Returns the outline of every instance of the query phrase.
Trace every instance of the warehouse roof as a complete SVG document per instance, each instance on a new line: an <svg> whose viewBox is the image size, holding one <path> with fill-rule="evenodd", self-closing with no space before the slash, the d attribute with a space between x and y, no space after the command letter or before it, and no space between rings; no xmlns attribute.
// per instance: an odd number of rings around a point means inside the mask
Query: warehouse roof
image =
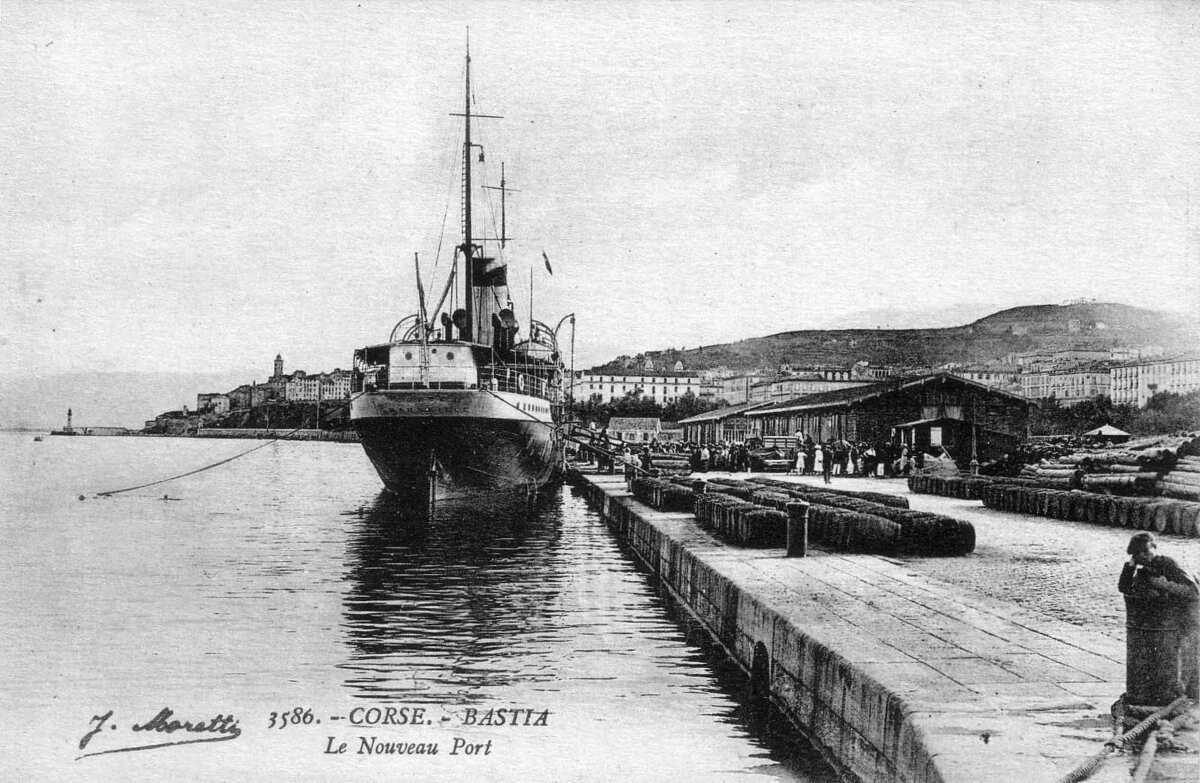
<svg viewBox="0 0 1200 783"><path fill-rule="evenodd" d="M922 386L935 381L944 383L950 381L973 387L990 394L1006 397L1031 405L1036 404L1024 396L993 387L946 372L893 379L870 385L842 389L808 395L781 402L765 408L760 408L747 413L748 416L760 416L786 412L843 407L913 387Z"/></svg>
<svg viewBox="0 0 1200 783"><path fill-rule="evenodd" d="M731 416L738 415L750 410L770 405L771 401L757 401L728 406L709 411L681 420L678 424L693 424L708 421L722 420Z"/></svg>

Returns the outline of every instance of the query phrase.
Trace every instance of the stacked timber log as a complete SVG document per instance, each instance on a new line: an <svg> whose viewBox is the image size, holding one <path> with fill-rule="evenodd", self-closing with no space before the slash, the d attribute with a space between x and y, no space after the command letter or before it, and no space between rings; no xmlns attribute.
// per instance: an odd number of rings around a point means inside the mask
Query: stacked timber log
<svg viewBox="0 0 1200 783"><path fill-rule="evenodd" d="M1077 489L1113 495L1148 496L1164 493L1169 488L1182 494L1174 496L1184 499L1200 499L1200 491L1193 498L1188 491L1188 480L1176 482L1166 476L1176 474L1178 464L1195 464L1195 457L1200 454L1200 434L1186 434L1175 436L1162 436L1132 441L1119 447L1086 449L1023 466L1017 479L1004 478L997 480L1045 489ZM1179 482L1186 486L1169 486Z"/></svg>
<svg viewBox="0 0 1200 783"><path fill-rule="evenodd" d="M662 478L648 477L637 477L631 484L632 493L638 500L659 510L670 511L682 511L689 512L693 511L695 499L695 493L692 489Z"/></svg>
<svg viewBox="0 0 1200 783"><path fill-rule="evenodd" d="M979 476L948 476L919 474L910 476L907 483L910 491L920 494L932 494L949 497L972 499L980 499L983 488L993 482L991 478Z"/></svg>
<svg viewBox="0 0 1200 783"><path fill-rule="evenodd" d="M1192 537L1200 537L1200 503L1154 497L1121 496L1076 490L1063 490L996 482L983 489L982 497L983 504L990 508L1066 520L1121 527Z"/></svg>
<svg viewBox="0 0 1200 783"><path fill-rule="evenodd" d="M1200 457L1194 456L1181 456L1177 461L1172 470L1162 475L1157 485L1157 489L1163 496L1176 499L1194 501L1200 501Z"/></svg>
<svg viewBox="0 0 1200 783"><path fill-rule="evenodd" d="M812 540L835 548L852 551L930 555L963 555L974 550L976 533L970 523L941 515L913 511L896 503L897 497L876 493L850 493L843 490L833 491L766 478L756 478L746 482L729 479L713 479L707 485L712 492L729 495L741 501L770 506L783 513L787 503L798 499L809 503L809 535ZM855 495L871 495L890 501L886 504Z"/></svg>
<svg viewBox="0 0 1200 783"><path fill-rule="evenodd" d="M650 457L650 463L653 470L660 475L673 475L689 473L691 469L690 461L687 455L681 454L657 452L651 452Z"/></svg>

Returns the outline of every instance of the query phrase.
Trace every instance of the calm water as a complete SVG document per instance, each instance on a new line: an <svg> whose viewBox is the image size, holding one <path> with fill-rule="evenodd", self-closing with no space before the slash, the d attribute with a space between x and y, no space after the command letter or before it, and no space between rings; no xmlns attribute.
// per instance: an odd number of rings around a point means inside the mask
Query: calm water
<svg viewBox="0 0 1200 783"><path fill-rule="evenodd" d="M159 487L102 500L91 494L190 469L257 445L250 441L46 437L0 433L0 517L5 545L0 552L0 652L6 665L3 722L13 779L162 780L166 779L445 780L833 780L806 748L753 736L737 698L738 690L685 635L582 498L563 488L534 509L444 501L431 523L410 520L381 494L374 471L356 445L304 443L273 444L237 462ZM418 725L350 726L373 706L425 710ZM179 720L206 721L205 733L133 731L168 706ZM169 741L233 736L216 715L237 717L236 739L78 758L80 754ZM438 755L361 753L366 742L438 746ZM519 710L520 726L480 726L489 709ZM300 724L269 728L272 713L297 715ZM80 741L110 709L112 716L81 752ZM545 712L546 726L522 725Z"/></svg>

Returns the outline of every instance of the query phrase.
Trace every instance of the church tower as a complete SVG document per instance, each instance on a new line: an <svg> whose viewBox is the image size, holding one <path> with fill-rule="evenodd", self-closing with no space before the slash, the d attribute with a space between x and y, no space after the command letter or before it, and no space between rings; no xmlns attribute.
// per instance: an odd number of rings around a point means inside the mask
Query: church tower
<svg viewBox="0 0 1200 783"><path fill-rule="evenodd" d="M283 361L281 355L277 354L274 360L274 372L272 378L273 381L277 381L281 379L283 374Z"/></svg>

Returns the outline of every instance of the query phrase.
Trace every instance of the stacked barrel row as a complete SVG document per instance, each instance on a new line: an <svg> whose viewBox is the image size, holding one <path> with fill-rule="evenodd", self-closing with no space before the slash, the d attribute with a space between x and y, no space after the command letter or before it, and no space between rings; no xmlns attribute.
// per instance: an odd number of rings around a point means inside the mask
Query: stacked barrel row
<svg viewBox="0 0 1200 783"><path fill-rule="evenodd" d="M746 500L769 504L778 508L788 500L802 500L810 504L808 515L810 539L835 548L851 551L932 555L962 555L973 551L975 543L974 527L967 522L940 515L914 511L900 507L898 501L907 503L906 499L874 493L869 494L889 500L887 504L852 496L844 491L836 492L764 478L757 478L747 482L721 479L710 482L709 489L740 496Z"/></svg>
<svg viewBox="0 0 1200 783"><path fill-rule="evenodd" d="M634 479L631 485L632 494L640 501L656 509L666 511L693 511L695 494L692 489L665 479L650 477L639 477Z"/></svg>
<svg viewBox="0 0 1200 783"><path fill-rule="evenodd" d="M694 513L700 525L736 543L747 546L780 547L786 545L787 514L782 511L771 509L724 492L719 491L695 495Z"/></svg>
<svg viewBox="0 0 1200 783"><path fill-rule="evenodd" d="M922 494L931 494L949 497L969 499L980 499L984 487L991 483L991 479L975 476L956 476L914 475L909 477L907 484L911 492Z"/></svg>
<svg viewBox="0 0 1200 783"><path fill-rule="evenodd" d="M1155 531L1200 538L1200 503L1149 497L1118 496L1074 490L1043 489L997 482L984 489L982 499L985 506L999 510L1038 515L1052 518Z"/></svg>

